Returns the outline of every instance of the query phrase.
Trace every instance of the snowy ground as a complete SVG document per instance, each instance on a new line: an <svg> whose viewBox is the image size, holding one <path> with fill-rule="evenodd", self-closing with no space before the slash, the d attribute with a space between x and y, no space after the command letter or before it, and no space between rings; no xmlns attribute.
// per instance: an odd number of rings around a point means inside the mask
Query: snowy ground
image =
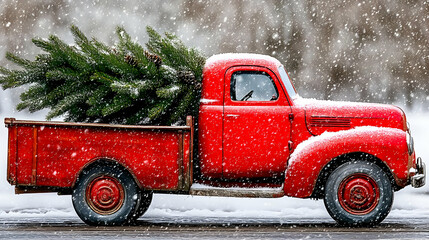
<svg viewBox="0 0 429 240"><path fill-rule="evenodd" d="M144 218L158 219L211 218L227 218L231 217L244 219L258 219L258 221L279 222L300 218L309 219L313 218L326 219L326 223L332 221L325 209L322 201L315 201L307 199L297 199L285 197L278 199L254 199L184 196L159 194L154 196L153 203ZM7 129L1 125L0 130L0 219L11 218L25 218L56 217L77 218L71 203L71 196L58 196L54 194L34 194L14 195L14 188L6 182L6 169ZM407 218L411 219L416 218L429 217L429 185L419 189L408 187L396 193L393 208L387 220L392 221L396 219ZM428 143L429 129L429 112L408 112L408 121L410 122L415 142L416 153L424 159L429 162L429 147ZM43 114L27 115L13 111L9 106L13 105L7 97L3 97L4 92L0 91L2 97L0 117L1 121L6 117L14 117L18 119L36 119L43 120Z"/></svg>

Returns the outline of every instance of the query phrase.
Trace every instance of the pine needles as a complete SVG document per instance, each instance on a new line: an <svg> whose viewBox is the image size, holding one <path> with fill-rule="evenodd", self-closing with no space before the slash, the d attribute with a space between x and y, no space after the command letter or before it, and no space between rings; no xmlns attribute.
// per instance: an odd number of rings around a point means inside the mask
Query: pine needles
<svg viewBox="0 0 429 240"><path fill-rule="evenodd" d="M33 43L46 53L37 55L34 61L24 59L12 53L7 53L6 58L22 68L18 70L11 70L0 67L0 83L4 89L26 86L27 90L21 94L21 101L17 106L18 110L28 109L31 113L46 108L51 110L45 118L64 117L66 121L85 122L95 122L129 124L145 124L168 125L184 121L186 115L197 116L203 68L205 57L195 49L186 47L180 39L167 32L163 37L152 28L146 27L149 38L145 48L132 40L129 34L121 27L117 27L116 31L118 42L115 47L110 47L94 38L90 40L75 26L71 26L71 31L74 37L75 45L71 47L56 36L50 36L47 40L39 39L33 39Z"/></svg>

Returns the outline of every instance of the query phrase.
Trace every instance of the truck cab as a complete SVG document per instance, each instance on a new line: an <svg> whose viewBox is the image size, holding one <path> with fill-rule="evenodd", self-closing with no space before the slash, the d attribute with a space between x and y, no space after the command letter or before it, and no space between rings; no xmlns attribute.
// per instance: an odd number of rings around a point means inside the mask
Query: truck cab
<svg viewBox="0 0 429 240"><path fill-rule="evenodd" d="M201 166L201 173L203 178L239 179L278 178L284 177L291 148L291 129L292 99L297 96L295 91L282 65L273 58L259 55L243 54L226 54L211 58L207 62L204 73L202 94L199 117L199 159Z"/></svg>

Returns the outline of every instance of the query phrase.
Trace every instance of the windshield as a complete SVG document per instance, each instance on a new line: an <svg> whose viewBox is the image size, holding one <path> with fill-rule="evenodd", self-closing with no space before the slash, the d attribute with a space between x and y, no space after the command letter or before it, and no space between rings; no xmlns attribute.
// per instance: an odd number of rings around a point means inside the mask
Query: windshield
<svg viewBox="0 0 429 240"><path fill-rule="evenodd" d="M297 95L296 91L291 82L288 75L285 70L283 66L280 66L279 69L280 76L283 83L286 88L288 94L291 99L294 99Z"/></svg>

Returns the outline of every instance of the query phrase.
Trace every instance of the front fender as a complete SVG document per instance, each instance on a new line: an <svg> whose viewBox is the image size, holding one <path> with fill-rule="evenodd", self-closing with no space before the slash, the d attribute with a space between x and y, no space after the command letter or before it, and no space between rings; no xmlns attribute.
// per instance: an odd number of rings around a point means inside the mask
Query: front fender
<svg viewBox="0 0 429 240"><path fill-rule="evenodd" d="M400 129L390 128L366 127L359 127L353 129L336 132L326 132L318 136L312 137L298 145L292 154L288 162L288 167L286 171L284 189L285 195L290 196L303 198L311 196L315 187L317 179L321 171L330 161L339 156L350 153L360 152L372 155L383 161L390 170L394 179L399 186L407 186L409 163L409 158L406 141L406 133Z"/></svg>

